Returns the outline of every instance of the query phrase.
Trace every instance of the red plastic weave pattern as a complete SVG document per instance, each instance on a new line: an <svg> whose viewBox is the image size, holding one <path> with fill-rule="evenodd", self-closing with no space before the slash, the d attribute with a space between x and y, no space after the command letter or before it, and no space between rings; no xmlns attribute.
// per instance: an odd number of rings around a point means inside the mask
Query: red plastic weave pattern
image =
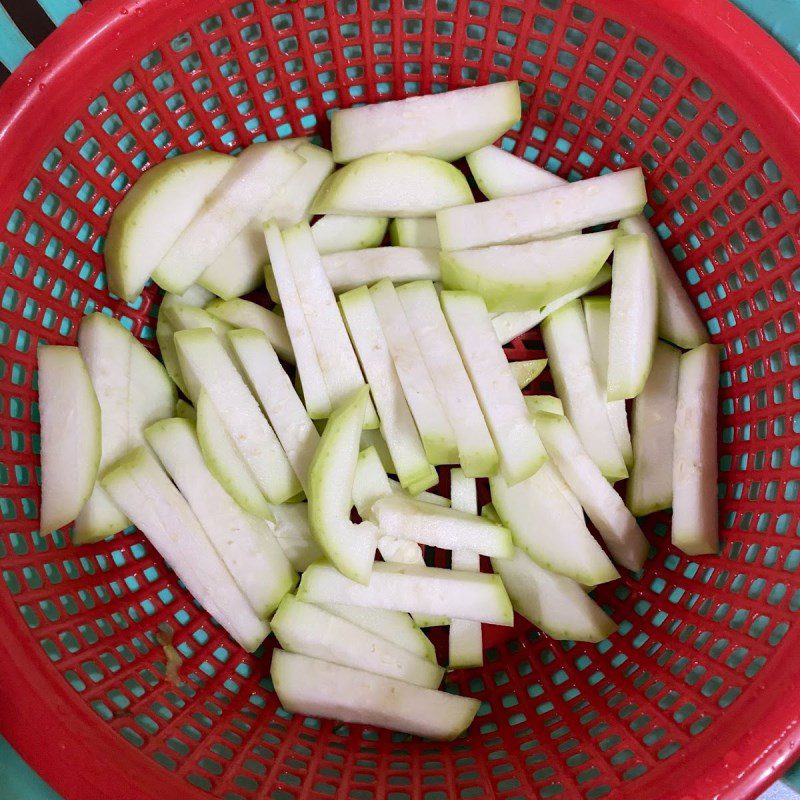
<svg viewBox="0 0 800 800"><path fill-rule="evenodd" d="M0 729L69 800L161 798L423 800L485 798L750 797L797 748L800 660L796 659L800 594L797 502L800 455L799 231L800 69L755 27L721 0L435 0L301 0L287 4L222 0L141 0L126 4L94 0L47 41L0 92L0 568ZM174 153L206 146L227 152L258 139L328 132L326 113L335 107L509 78L521 80L525 118L503 144L568 178L641 163L647 174L654 219L690 292L724 351L720 438L722 555L691 560L669 547L668 514L653 515L645 526L655 551L644 572L597 591L621 630L599 646L553 642L520 623L514 631L492 630L484 669L451 673L447 684L484 701L470 735L450 745L432 744L391 733L290 716L277 707L268 676L269 654L246 656L195 604L138 532L84 549L38 533L36 343L73 343L82 314L107 308L150 344L159 294L151 287L135 305L108 296L100 253L110 213L140 171ZM171 625L183 661L181 686L168 682L156 630ZM509 347L511 359L542 350L536 332Z"/></svg>

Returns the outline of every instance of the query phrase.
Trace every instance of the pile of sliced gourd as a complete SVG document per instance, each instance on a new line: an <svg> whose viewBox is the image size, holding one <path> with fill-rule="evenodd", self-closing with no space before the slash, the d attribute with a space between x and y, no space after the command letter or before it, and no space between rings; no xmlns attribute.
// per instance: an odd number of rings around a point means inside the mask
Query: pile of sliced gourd
<svg viewBox="0 0 800 800"><path fill-rule="evenodd" d="M121 202L111 221L105 252L109 286L118 297L134 302L151 277L164 290L156 330L160 361L113 317L95 312L82 320L77 347L43 346L39 349L42 480L41 529L45 534L74 522L74 542L90 544L136 525L170 565L188 590L242 647L253 652L272 631L281 646L272 655L271 674L280 703L290 711L376 725L435 738L454 738L470 725L479 702L438 689L444 672L423 627L449 625L449 669L482 665L482 623L512 626L515 611L553 638L599 641L615 631L615 623L590 595L591 588L642 568L650 548L635 516L673 507L672 544L690 554L713 552L717 548L716 429L718 353L642 212L647 200L642 170L633 167L571 184L491 144L520 121L521 99L515 81L333 112L331 152L303 139L253 144L236 157L205 151L174 157L147 171ZM540 324L548 359L509 363L502 346ZM523 389L548 365L558 396L524 396ZM451 569L426 566L421 546L451 551ZM451 465L449 498L427 492L439 483L438 465ZM479 508L476 479L488 479L492 503ZM275 305L240 298L265 284ZM612 280L610 297L586 295ZM469 176L487 201L475 202ZM613 484L627 478L625 500ZM465 156L464 173L450 163Z"/></svg>

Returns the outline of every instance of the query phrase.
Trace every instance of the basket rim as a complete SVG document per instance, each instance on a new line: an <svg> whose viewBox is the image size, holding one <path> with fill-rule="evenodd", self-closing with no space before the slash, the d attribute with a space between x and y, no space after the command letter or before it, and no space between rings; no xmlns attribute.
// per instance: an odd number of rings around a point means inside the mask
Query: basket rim
<svg viewBox="0 0 800 800"><path fill-rule="evenodd" d="M104 724L66 686L56 695L52 690L53 666L41 649L14 647L31 635L6 590L0 593L0 729L23 759L68 800L114 797L125 800L162 797L167 790L186 800L207 800L208 796L168 770L153 771L153 761ZM157 44L149 31L158 30L161 22L175 23L186 15L198 18L215 7L216 0L136 0L124 4L119 0L94 0L71 17L30 54L0 89L0 180L11 194L26 177L32 159L28 142L52 135L62 96L74 96L75 74L92 75L94 86L103 85L119 71L107 53L138 52ZM800 136L800 67L781 45L728 0L649 0L615 0L614 11L644 34L657 28L655 38L684 42L680 60L702 72L709 69L709 57L720 65L715 87L759 123L758 134L771 154L800 182L795 143ZM765 706L757 692L750 692L736 706L738 712L748 707L759 723L740 733L732 724L707 750L707 768L684 785L683 798L755 799L800 753L800 708L780 698L795 695L800 687L800 664L789 655L800 637L795 627L757 681L760 688L768 686L775 705ZM673 756L669 763L677 770L694 751L690 747ZM658 788L659 774L636 783L642 790ZM56 113L40 114L42 99ZM139 18L132 34L125 26L133 17Z"/></svg>

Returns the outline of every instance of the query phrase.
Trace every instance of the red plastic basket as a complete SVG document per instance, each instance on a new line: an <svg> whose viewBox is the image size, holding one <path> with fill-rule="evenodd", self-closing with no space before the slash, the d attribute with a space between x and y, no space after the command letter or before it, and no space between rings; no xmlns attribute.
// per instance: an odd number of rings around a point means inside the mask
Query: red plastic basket
<svg viewBox="0 0 800 800"><path fill-rule="evenodd" d="M779 47L724 0L305 0L284 4L222 0L94 0L29 57L0 94L0 419L0 728L30 763L69 800L149 800L157 798L432 800L479 798L750 798L797 753L800 682L797 477L800 454L798 199L800 180L800 69ZM452 744L432 744L396 734L289 715L279 708L268 677L269 653L248 657L199 609L141 535L120 536L94 547L74 548L67 537L38 535L36 352L37 342L72 343L82 314L106 307L151 344L158 295L153 286L132 306L108 296L100 252L110 213L141 170L173 153L206 146L227 152L259 138L328 132L327 113L337 107L507 78L521 79L525 119L506 139L516 152L566 176L592 175L607 167L641 164L646 170L655 222L717 342L724 346L720 443L722 552L719 557L690 559L670 548L666 513L648 518L646 529L656 551L643 573L597 591L621 630L600 646L554 642L520 623L513 632L492 630L484 669L451 673L449 684L484 701L470 734ZM180 687L166 680L156 630L168 622L184 659ZM534 333L509 347L512 359L542 348Z"/></svg>

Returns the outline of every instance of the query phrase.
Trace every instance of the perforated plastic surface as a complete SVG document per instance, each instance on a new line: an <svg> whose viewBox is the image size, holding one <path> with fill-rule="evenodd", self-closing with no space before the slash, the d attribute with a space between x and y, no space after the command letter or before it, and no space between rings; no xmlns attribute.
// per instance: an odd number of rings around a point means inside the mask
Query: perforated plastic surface
<svg viewBox="0 0 800 800"><path fill-rule="evenodd" d="M66 798L302 798L409 799L752 796L797 749L799 676L797 612L800 600L797 500L800 457L800 335L797 330L800 106L795 65L751 23L720 1L571 0L300 2L282 5L224 0L143 0L125 5L94 0L38 49L0 92L0 543L0 723L16 747ZM724 346L720 444L721 556L691 560L669 547L667 513L646 520L654 552L644 571L597 592L621 631L599 646L552 642L521 622L513 631L491 628L485 668L449 674L447 688L481 697L483 704L469 735L452 744L431 744L396 734L288 715L278 707L268 678L269 650L248 657L196 606L149 544L135 531L93 547L74 548L66 535L38 536L38 429L35 358L37 342L74 343L80 316L101 307L115 315L150 344L159 295L153 286L132 306L108 296L101 255L109 214L140 171L170 155L206 145L227 152L258 139L328 132L326 113L334 107L507 78L522 80L524 120L502 145L571 179L637 163L646 169L655 222L717 342ZM172 627L183 660L181 685L167 681L157 631L163 623ZM511 359L542 351L535 332L508 347ZM546 372L532 390L552 389Z"/></svg>

